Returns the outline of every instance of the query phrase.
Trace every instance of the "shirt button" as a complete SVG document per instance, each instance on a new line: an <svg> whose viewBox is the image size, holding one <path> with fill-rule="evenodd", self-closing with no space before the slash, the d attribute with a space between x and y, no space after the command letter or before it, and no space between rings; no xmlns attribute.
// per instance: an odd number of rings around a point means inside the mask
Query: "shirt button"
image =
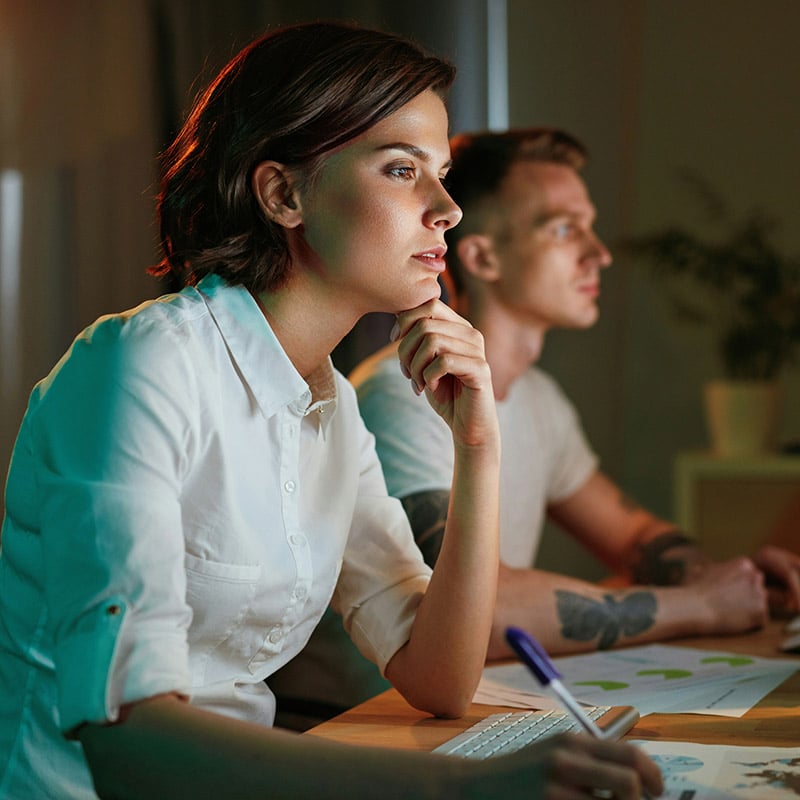
<svg viewBox="0 0 800 800"><path fill-rule="evenodd" d="M301 534L292 534L289 538L290 543L297 546L303 545L306 541L304 536Z"/></svg>
<svg viewBox="0 0 800 800"><path fill-rule="evenodd" d="M284 483L284 488L287 493L291 493L295 491L296 487L296 483L293 480L289 480Z"/></svg>
<svg viewBox="0 0 800 800"><path fill-rule="evenodd" d="M296 587L294 593L296 598L301 600L306 597L307 591L305 586L301 586Z"/></svg>
<svg viewBox="0 0 800 800"><path fill-rule="evenodd" d="M275 627L270 633L268 637L269 641L273 644L277 644L281 640L283 635L282 631L279 627Z"/></svg>

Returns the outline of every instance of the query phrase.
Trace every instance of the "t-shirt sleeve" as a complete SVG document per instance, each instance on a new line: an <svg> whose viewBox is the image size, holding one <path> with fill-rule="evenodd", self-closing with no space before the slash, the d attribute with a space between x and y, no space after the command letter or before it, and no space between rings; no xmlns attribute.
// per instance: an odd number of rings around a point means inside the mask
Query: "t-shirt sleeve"
<svg viewBox="0 0 800 800"><path fill-rule="evenodd" d="M413 392L409 380L403 376L396 356L388 356L377 363L371 371L356 384L360 412L367 427L375 437L375 445L384 473L389 493L394 497L402 498L421 492L451 489L454 461L452 435L447 425L432 408L424 396L418 396Z"/></svg>
<svg viewBox="0 0 800 800"><path fill-rule="evenodd" d="M598 457L589 444L576 409L556 381L550 376L536 369L538 385L537 393L541 403L541 411L548 421L548 425L558 446L553 448L554 456L550 469L547 493L549 502L558 502L567 498L583 486L597 469L599 461Z"/></svg>

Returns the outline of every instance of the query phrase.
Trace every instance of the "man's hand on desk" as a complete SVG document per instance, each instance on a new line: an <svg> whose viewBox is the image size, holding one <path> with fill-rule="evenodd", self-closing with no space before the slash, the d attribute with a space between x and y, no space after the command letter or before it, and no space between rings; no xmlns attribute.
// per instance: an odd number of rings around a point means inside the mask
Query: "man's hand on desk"
<svg viewBox="0 0 800 800"><path fill-rule="evenodd" d="M800 556L782 548L771 546L764 546L751 557L740 557L721 562L706 561L694 563L686 578L684 585L700 589L710 602L710 610L727 616L733 611L735 616L729 620L734 632L747 629L747 619L739 616L751 614L756 615L749 627L761 625L766 621L766 616L759 620L759 608L763 603L765 616L769 611L782 615L800 613ZM726 631L715 627L716 633Z"/></svg>
<svg viewBox="0 0 800 800"><path fill-rule="evenodd" d="M694 617L697 621L699 634L730 634L744 632L763 626L767 621L769 613L767 592L764 583L764 575L751 559L744 556L722 562L708 562L699 570L694 571L691 578L684 585L689 591L695 606Z"/></svg>
<svg viewBox="0 0 800 800"><path fill-rule="evenodd" d="M764 546L753 556L753 560L756 565L765 575L769 598L770 609L777 612L800 614L800 556L782 548L771 546Z"/></svg>

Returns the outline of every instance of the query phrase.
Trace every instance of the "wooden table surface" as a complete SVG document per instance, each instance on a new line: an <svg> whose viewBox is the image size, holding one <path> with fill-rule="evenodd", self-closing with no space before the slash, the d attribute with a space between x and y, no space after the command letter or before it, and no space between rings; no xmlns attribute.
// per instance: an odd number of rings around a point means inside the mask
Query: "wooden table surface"
<svg viewBox="0 0 800 800"><path fill-rule="evenodd" d="M650 714L641 719L625 738L684 741L700 743L800 747L800 672L796 672L740 718L693 714ZM409 706L395 690L389 690L310 730L305 734L347 743L429 751L456 735L489 714L517 709L473 703L466 717L456 720L436 719ZM788 658L800 666L800 656L781 654L776 647L783 637L784 622L773 621L760 631L735 637L709 637L675 640L668 643L705 649L740 653L764 657Z"/></svg>

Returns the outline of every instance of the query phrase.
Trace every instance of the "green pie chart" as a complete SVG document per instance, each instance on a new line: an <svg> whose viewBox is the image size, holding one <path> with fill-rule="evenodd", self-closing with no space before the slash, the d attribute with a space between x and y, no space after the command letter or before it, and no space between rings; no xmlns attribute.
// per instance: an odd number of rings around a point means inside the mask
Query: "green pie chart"
<svg viewBox="0 0 800 800"><path fill-rule="evenodd" d="M648 670L642 670L636 673L638 676L662 675L665 680L671 680L690 677L694 674L690 671L681 669L650 669Z"/></svg>
<svg viewBox="0 0 800 800"><path fill-rule="evenodd" d="M733 667L748 665L754 663L752 658L744 656L712 656L701 659L701 663L707 664L716 663L726 663Z"/></svg>
<svg viewBox="0 0 800 800"><path fill-rule="evenodd" d="M613 691L628 688L629 684L623 682L608 680L595 680L593 681L578 681L573 685L580 686L595 686L606 691Z"/></svg>

